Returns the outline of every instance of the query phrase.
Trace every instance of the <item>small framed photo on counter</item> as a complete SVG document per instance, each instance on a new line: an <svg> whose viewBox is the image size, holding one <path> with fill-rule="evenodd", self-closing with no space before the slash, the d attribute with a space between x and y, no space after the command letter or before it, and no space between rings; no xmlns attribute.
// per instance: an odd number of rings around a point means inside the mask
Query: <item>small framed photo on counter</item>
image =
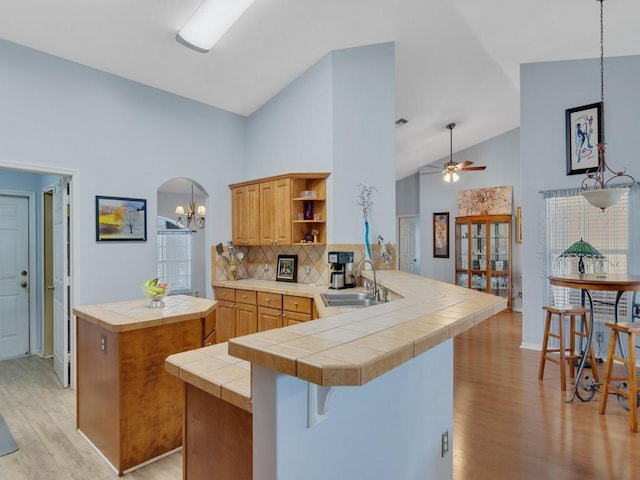
<svg viewBox="0 0 640 480"><path fill-rule="evenodd" d="M278 260L276 274L276 281L297 282L297 269L298 255L278 255Z"/></svg>

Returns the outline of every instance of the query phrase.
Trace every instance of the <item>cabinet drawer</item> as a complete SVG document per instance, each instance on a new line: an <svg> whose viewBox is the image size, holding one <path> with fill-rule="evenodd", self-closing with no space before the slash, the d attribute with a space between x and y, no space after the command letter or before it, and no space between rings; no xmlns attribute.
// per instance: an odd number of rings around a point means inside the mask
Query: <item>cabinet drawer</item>
<svg viewBox="0 0 640 480"><path fill-rule="evenodd" d="M221 287L214 287L214 296L216 300L224 300L232 302L235 302L235 290L231 288Z"/></svg>
<svg viewBox="0 0 640 480"><path fill-rule="evenodd" d="M236 303L240 303L247 304L256 305L257 301L256 300L256 291L236 289L235 298Z"/></svg>
<svg viewBox="0 0 640 480"><path fill-rule="evenodd" d="M283 309L286 311L308 314L312 314L312 302L313 302L311 298L294 296L285 295L283 298Z"/></svg>
<svg viewBox="0 0 640 480"><path fill-rule="evenodd" d="M257 292L257 304L260 306L277 309L282 309L282 294L276 294L265 292Z"/></svg>
<svg viewBox="0 0 640 480"><path fill-rule="evenodd" d="M283 315L283 325L288 326L312 320L312 315L310 314L299 313L287 311Z"/></svg>

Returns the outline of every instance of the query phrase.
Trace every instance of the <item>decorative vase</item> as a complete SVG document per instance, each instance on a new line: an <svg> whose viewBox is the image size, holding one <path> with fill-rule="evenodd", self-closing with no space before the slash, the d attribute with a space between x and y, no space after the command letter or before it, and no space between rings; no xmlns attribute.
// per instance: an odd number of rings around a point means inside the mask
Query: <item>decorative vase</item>
<svg viewBox="0 0 640 480"><path fill-rule="evenodd" d="M313 202L311 201L305 201L304 204L304 215L303 213L304 220L312 220L314 219L313 206Z"/></svg>
<svg viewBox="0 0 640 480"><path fill-rule="evenodd" d="M370 261L372 261L371 249L369 241L369 225L367 220L366 219L364 223L365 227L365 245L367 256Z"/></svg>

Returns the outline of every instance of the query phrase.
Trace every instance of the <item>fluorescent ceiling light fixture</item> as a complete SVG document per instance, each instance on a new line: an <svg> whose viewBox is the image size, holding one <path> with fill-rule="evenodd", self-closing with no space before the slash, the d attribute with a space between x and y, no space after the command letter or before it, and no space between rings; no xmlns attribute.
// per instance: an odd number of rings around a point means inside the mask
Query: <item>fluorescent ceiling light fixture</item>
<svg viewBox="0 0 640 480"><path fill-rule="evenodd" d="M185 25L178 33L176 37L177 41L199 52L208 52L218 41L245 12L249 7L253 4L254 0L204 0L200 6Z"/></svg>

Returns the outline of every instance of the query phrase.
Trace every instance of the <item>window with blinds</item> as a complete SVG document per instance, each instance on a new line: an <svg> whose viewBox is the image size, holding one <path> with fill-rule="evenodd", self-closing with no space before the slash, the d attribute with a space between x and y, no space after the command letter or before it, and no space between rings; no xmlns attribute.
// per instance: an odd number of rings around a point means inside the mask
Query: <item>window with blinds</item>
<svg viewBox="0 0 640 480"><path fill-rule="evenodd" d="M171 294L191 294L192 289L191 285L192 267L192 238L193 232L189 229L170 219L163 217L158 217L157 246L157 274L158 278L171 284L172 286Z"/></svg>
<svg viewBox="0 0 640 480"><path fill-rule="evenodd" d="M561 253L574 243L582 239L590 244L607 258L603 265L597 265L597 261L590 259L584 259L586 273L596 273L596 269L604 267L608 273L627 273L629 249L629 194L625 193L619 202L603 212L589 204L578 192L567 196L547 196L546 201L546 230L547 270L550 275L578 273L578 258L560 258ZM595 329L602 329L601 322L613 320L616 292L593 291L594 309L594 319L597 323ZM571 304L580 304L582 300L580 290L548 285L549 305L564 306ZM619 306L619 315L622 321L628 314L628 307L630 300L626 293L621 299Z"/></svg>

